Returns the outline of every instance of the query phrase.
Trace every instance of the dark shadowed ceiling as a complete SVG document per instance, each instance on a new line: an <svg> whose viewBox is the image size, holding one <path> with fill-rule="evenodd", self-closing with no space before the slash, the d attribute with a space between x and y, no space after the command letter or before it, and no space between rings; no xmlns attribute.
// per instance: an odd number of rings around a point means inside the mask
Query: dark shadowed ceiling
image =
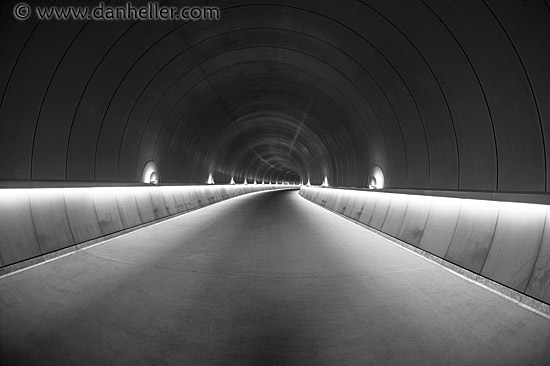
<svg viewBox="0 0 550 366"><path fill-rule="evenodd" d="M0 8L0 179L18 181L53 181L139 182L144 167L151 159L157 164L162 182L205 184L211 172L216 183L251 181L301 181L319 185L326 176L332 186L365 187L375 165L383 170L387 187L408 188L540 192L549 190L550 82L550 4L542 0L401 0L330 0L160 1L165 6L216 5L222 14L218 21L40 21L35 17L20 22L11 14L17 1L5 1ZM27 2L31 5L71 5L71 1ZM79 1L79 5L98 5L98 1ZM127 1L108 1L107 5L123 5Z"/></svg>

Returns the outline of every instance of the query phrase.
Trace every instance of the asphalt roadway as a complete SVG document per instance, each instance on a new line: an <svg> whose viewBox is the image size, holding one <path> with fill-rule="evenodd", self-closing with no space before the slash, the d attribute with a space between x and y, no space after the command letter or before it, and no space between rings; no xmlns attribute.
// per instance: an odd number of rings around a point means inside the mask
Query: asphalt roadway
<svg viewBox="0 0 550 366"><path fill-rule="evenodd" d="M407 365L550 365L550 321L452 273L359 226L300 197L296 191L277 191L249 194L194 211L0 279L0 365Z"/></svg>

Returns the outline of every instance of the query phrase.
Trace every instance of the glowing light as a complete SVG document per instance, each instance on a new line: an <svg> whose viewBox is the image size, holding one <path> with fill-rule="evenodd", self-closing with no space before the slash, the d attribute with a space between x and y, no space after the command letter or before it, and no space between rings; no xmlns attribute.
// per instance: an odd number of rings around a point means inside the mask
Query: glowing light
<svg viewBox="0 0 550 366"><path fill-rule="evenodd" d="M151 184L158 184L160 180L160 175L158 171L158 167L156 163L155 162L151 160L151 161L147 162L144 167L143 169L141 181L142 183Z"/></svg>
<svg viewBox="0 0 550 366"><path fill-rule="evenodd" d="M151 192L169 192L174 193L202 191L205 189L204 185L190 186L178 186L174 185L162 186L148 186L141 185L137 186L110 186L88 187L64 187L42 188L0 188L0 207L12 201L15 205L28 205L29 202L34 203L40 200L50 201L65 198L73 200L84 200L88 197L107 198L111 199L113 195L122 196L126 194L147 195ZM230 191L240 191L240 187L225 184L223 189ZM222 186L218 185L211 188L212 192L222 188Z"/></svg>
<svg viewBox="0 0 550 366"><path fill-rule="evenodd" d="M215 184L215 181L214 181L212 173L210 173L208 179L207 184L213 184L211 185Z"/></svg>
<svg viewBox="0 0 550 366"><path fill-rule="evenodd" d="M306 185L308 187L312 186L311 185L309 177Z"/></svg>
<svg viewBox="0 0 550 366"><path fill-rule="evenodd" d="M321 186L323 187L327 187L329 186L328 181L328 179L326 175L324 179L324 180Z"/></svg>
<svg viewBox="0 0 550 366"><path fill-rule="evenodd" d="M231 185L235 185L235 182L233 177L232 176L230 183Z"/></svg>
<svg viewBox="0 0 550 366"><path fill-rule="evenodd" d="M245 177L243 184L246 185L248 184L247 180Z"/></svg>
<svg viewBox="0 0 550 366"><path fill-rule="evenodd" d="M156 172L152 172L150 178L150 184L157 185L158 185L159 181L158 173Z"/></svg>
<svg viewBox="0 0 550 366"><path fill-rule="evenodd" d="M510 212L511 214L529 217L540 214L549 209L548 205L531 203L501 201L465 198L427 195L419 195L395 193L370 191L365 191L343 190L335 188L330 189L344 192L350 196L350 200L360 200L369 197L388 197L397 202L401 200L416 204L422 201L428 203L434 207L436 206L445 209L446 207L450 210L454 207L458 206L476 211L485 212L489 210L497 210L501 213ZM310 189L321 189L316 187Z"/></svg>
<svg viewBox="0 0 550 366"><path fill-rule="evenodd" d="M380 166L376 165L372 169L368 184L369 188L372 189L380 189L384 188L385 184L384 174Z"/></svg>
<svg viewBox="0 0 550 366"><path fill-rule="evenodd" d="M377 182L375 177L371 177L369 183L368 188L371 189L376 189L377 187Z"/></svg>

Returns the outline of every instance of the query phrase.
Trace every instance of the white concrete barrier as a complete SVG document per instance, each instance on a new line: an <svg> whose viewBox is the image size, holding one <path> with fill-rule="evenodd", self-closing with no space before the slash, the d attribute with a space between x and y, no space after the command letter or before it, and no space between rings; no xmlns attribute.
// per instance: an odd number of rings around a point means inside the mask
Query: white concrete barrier
<svg viewBox="0 0 550 366"><path fill-rule="evenodd" d="M148 223L240 195L265 190L288 189L293 187L278 185L243 185L221 186L143 186L97 187L0 189L0 269L31 259L40 260L42 256L86 242L99 239Z"/></svg>
<svg viewBox="0 0 550 366"><path fill-rule="evenodd" d="M420 195L312 187L301 187L300 195L320 205L358 221L393 237L477 274L548 304L550 303L550 209L549 205Z"/></svg>

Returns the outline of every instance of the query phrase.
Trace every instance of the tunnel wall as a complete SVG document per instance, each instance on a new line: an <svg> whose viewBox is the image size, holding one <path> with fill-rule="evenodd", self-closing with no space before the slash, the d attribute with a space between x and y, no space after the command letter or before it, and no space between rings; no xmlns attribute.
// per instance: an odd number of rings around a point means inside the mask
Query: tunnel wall
<svg viewBox="0 0 550 366"><path fill-rule="evenodd" d="M550 304L550 224L548 223L550 206L546 205L417 195L311 187L302 187L300 191L301 196L326 208L332 210L477 274L544 302Z"/></svg>
<svg viewBox="0 0 550 366"><path fill-rule="evenodd" d="M97 239L144 224L209 205L238 195L272 189L288 189L289 186L277 185L229 185L227 186L151 186L105 187L43 188L19 189L0 189L0 267L4 267L92 240Z"/></svg>
<svg viewBox="0 0 550 366"><path fill-rule="evenodd" d="M297 176L320 185L326 175L332 186L366 187L371 169L377 164L385 173L386 187L398 188L535 192L550 192L550 36L550 6L547 1L459 1L441 0L407 1L356 0L322 1L291 1L213 0L207 5L218 5L222 15L218 21L40 21L34 16L24 22L14 18L13 9L21 0L8 0L0 3L0 180L32 180L137 182L147 161L157 161L163 182L202 184L212 172L216 182L261 180L298 181ZM97 6L97 0L62 1ZM27 0L33 7L45 1Z"/></svg>

